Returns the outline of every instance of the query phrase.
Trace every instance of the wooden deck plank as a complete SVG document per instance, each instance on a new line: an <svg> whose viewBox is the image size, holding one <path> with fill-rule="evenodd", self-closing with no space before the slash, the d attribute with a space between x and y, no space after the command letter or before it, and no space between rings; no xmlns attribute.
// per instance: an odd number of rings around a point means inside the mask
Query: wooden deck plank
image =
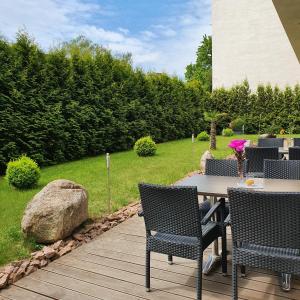
<svg viewBox="0 0 300 300"><path fill-rule="evenodd" d="M56 299L54 298L50 298L38 293L28 290L22 288L17 286L9 286L11 287L1 290L0 294L4 296L6 298L4 299L17 300L23 300L27 299L34 300L43 300Z"/></svg>
<svg viewBox="0 0 300 300"><path fill-rule="evenodd" d="M114 228L111 234L106 236L105 235L101 236L97 239L98 243L97 242L93 243L93 247L99 245L102 247L106 247L106 243L112 244L116 241L126 240L143 244L144 246L145 240L145 233L141 236L132 235L130 231L132 224L128 224L130 225L123 226L123 228L120 232L119 226ZM135 228L137 228L138 222L140 222L140 227L144 228L143 222L141 218L134 217L132 220ZM176 258L177 262L181 263L182 261L186 265L194 265L196 264L192 261L179 258ZM273 276L275 275L272 271L255 269L255 273L259 273L266 274ZM300 280L299 276L294 276L294 281L298 284L300 289ZM165 256L158 254L153 254L155 259L159 259L160 256L164 261ZM228 233L228 249L232 248L231 247L231 239ZM210 247L209 246L206 252L207 254ZM230 232L229 228L226 233ZM142 253L142 257L144 257L144 253ZM120 245L124 242L120 242L119 245ZM117 245L115 248L118 249ZM126 228L124 232L124 228ZM277 281L277 274L276 279Z"/></svg>
<svg viewBox="0 0 300 300"><path fill-rule="evenodd" d="M102 299L97 297L93 297L86 294L76 292L54 284L51 284L47 282L34 279L38 275L39 271L31 274L32 275L24 278L18 281L14 284L18 287L29 290L30 291L35 292L53 299L64 300L89 300ZM62 281L61 284L65 284Z"/></svg>
<svg viewBox="0 0 300 300"><path fill-rule="evenodd" d="M139 265L144 266L144 260L145 262L144 256L135 256L129 253L116 252L110 249L109 250L105 249L100 249L95 252L97 253L92 253L88 252L86 256L86 253L80 253L92 261L94 260L94 256L103 257L114 260L118 261L133 262ZM164 257L163 260L152 259L151 264L152 267L158 269L170 272L173 272L187 275L191 275L191 269L196 267L196 263L192 266L187 266L177 263L177 258L174 258L174 264L170 266L167 262L166 257ZM246 279L275 285L278 287L278 275L257 274L256 272L250 272ZM220 276L221 272L220 267L214 271L213 275L207 276L210 280L216 276ZM228 271L228 275L232 274L231 273L231 269L229 266ZM281 293L281 289L277 292ZM79 255L77 253L75 256ZM300 300L300 293L299 298ZM283 294L286 295L286 293Z"/></svg>
<svg viewBox="0 0 300 300"><path fill-rule="evenodd" d="M145 237L134 236L136 235L131 236L129 232L123 233L118 233L116 232L111 235L103 239L99 239L99 243L95 244L96 248L96 251L91 250L85 251L88 253L97 255L100 251L106 251L111 254L115 253L117 257L118 255L122 255L126 256L127 254L132 255L132 251L128 250L128 253L117 251L118 249L111 250L111 247L106 247L107 243L111 243L111 241L118 240L118 241L123 240L140 243L143 239L145 243ZM249 272L256 277L258 281L270 282L270 277L272 278L272 282L278 284L278 275L271 271L265 270L261 270L252 268L252 269L248 268L247 275ZM179 258L175 258L177 265L183 265L187 267L192 267L193 269L196 265L196 262L189 260ZM152 254L155 256L152 256L153 260L166 261L165 255L157 254ZM293 280L298 284L294 287L300 290L300 281L299 276L294 276ZM144 259L145 254L143 252L139 256L137 252L135 255ZM204 256L204 261L209 253L206 249ZM231 246L231 240L228 240L228 250ZM229 274L231 273L231 268L228 268ZM97 247L98 244L101 248Z"/></svg>
<svg viewBox="0 0 300 300"><path fill-rule="evenodd" d="M136 300L140 298L127 294L122 293L115 290L110 289L103 287L99 285L92 284L86 281L84 277L79 279L70 278L70 277L55 273L49 272L43 271L45 270L41 270L33 274L30 278L34 279L61 287L70 290L90 296L96 298L94 299L116 300L124 298L128 300Z"/></svg>
<svg viewBox="0 0 300 300"><path fill-rule="evenodd" d="M99 266L97 264L75 259L70 257L59 264L75 267L82 270L85 270L106 276L134 283L139 285L144 286L145 279L144 274L138 274L134 273L129 270L118 269L106 266ZM195 288L187 285L181 284L177 284L172 282L159 279L155 278L151 278L151 285L154 289L194 299L196 294ZM214 291L205 291L206 299L211 300L216 299L225 299L223 300L231 299L231 297L227 296L222 293L221 294Z"/></svg>
<svg viewBox="0 0 300 300"><path fill-rule="evenodd" d="M195 261L174 257L174 265L167 265L166 255L153 253L151 257L151 284L152 292L146 293L144 288L145 276L145 269L144 265L145 257L145 233L143 220L135 216L129 220L113 228L90 243L78 248L69 254L52 263L44 269L40 270L17 282L10 288L0 292L0 298L15 300L45 299L80 300L100 299L107 300L133 300L138 299L157 300L174 300L195 299L196 265ZM294 289L288 293L283 292L280 288L277 274L264 270L255 270L248 271L248 276L244 279L239 278L239 293L240 299L262 300L300 299L300 282L298 276L294 281ZM203 300L231 300L231 277L230 254L229 256L229 276L223 277L219 267L208 276L203 276ZM228 236L229 248L231 244L231 236L229 232ZM211 250L207 250L204 255L205 259Z"/></svg>
<svg viewBox="0 0 300 300"><path fill-rule="evenodd" d="M155 293L149 293L145 291L144 284L139 284L135 281L131 282L127 280L127 278L120 278L120 279L85 270L80 269L74 266L63 265L58 263L55 263L48 266L45 270L47 272L52 272L56 274L60 274L68 277L86 281L94 284L99 285L128 294L135 295L144 299L154 300L158 299L163 300L181 300L186 299L185 297L157 290L154 290Z"/></svg>
<svg viewBox="0 0 300 300"><path fill-rule="evenodd" d="M253 281L249 276L248 278L239 280L240 294L241 296L248 293L252 293L253 299L260 299L262 295L259 293L266 293L274 296L275 300L280 298L275 297L277 294L281 298L300 299L300 291L294 290L287 294L281 291L279 286L274 284L267 284L263 282ZM137 274L144 275L145 269L143 265L139 265L132 262L118 261L104 257L84 255L83 256L74 257L81 261L97 264L102 267L105 266L134 273ZM151 277L154 278L171 282L177 284L183 284L195 288L196 278L196 269L195 269L187 275L170 271L171 270L166 271L159 267L159 268L151 268ZM210 291L215 291L226 294L231 295L231 276L224 277L219 272L214 272L212 275L203 277L203 288ZM173 265L169 267L172 269Z"/></svg>

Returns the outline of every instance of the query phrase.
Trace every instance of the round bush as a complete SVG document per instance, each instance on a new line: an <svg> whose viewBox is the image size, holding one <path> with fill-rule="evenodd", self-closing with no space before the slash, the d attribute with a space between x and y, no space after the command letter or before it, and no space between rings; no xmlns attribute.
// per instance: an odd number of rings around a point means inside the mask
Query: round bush
<svg viewBox="0 0 300 300"><path fill-rule="evenodd" d="M243 119L239 117L240 118L237 118L232 121L231 120L230 127L232 130L236 130L237 131L242 130L244 124L244 120Z"/></svg>
<svg viewBox="0 0 300 300"><path fill-rule="evenodd" d="M148 137L139 138L141 139L137 140L134 146L134 151L138 154L136 155L144 157L148 156L152 156L155 155L157 148L156 144L155 143L150 136L146 136Z"/></svg>
<svg viewBox="0 0 300 300"><path fill-rule="evenodd" d="M11 161L7 164L6 177L10 185L11 185L19 189L27 189L32 187L36 185L40 177L40 169L35 161L26 156L22 156L18 159L13 161Z"/></svg>
<svg viewBox="0 0 300 300"><path fill-rule="evenodd" d="M222 134L224 136L229 137L234 135L234 133L232 129L230 128L225 128L227 129L223 129Z"/></svg>
<svg viewBox="0 0 300 300"><path fill-rule="evenodd" d="M197 136L197 140L200 141L208 141L209 139L209 134L205 131L200 132Z"/></svg>

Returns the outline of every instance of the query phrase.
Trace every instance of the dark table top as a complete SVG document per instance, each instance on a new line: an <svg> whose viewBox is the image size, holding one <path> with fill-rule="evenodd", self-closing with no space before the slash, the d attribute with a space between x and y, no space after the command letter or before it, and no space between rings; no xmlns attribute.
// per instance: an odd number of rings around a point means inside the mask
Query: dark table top
<svg viewBox="0 0 300 300"><path fill-rule="evenodd" d="M222 197L227 197L227 188L232 187L237 188L238 184L241 180L239 178L235 177L211 176L207 175L196 174L186 178L176 184L180 186L196 186L198 191L199 195L211 196ZM272 179L254 178L255 184L262 186L262 188L256 189L251 188L250 190L256 190L272 192L300 192L300 180L294 180Z"/></svg>
<svg viewBox="0 0 300 300"><path fill-rule="evenodd" d="M289 149L281 147L278 148L280 154L288 154L289 153Z"/></svg>

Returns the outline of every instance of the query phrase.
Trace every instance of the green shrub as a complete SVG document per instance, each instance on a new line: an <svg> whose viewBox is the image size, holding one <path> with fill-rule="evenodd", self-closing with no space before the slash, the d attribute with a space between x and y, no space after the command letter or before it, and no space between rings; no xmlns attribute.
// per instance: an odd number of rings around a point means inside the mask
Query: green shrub
<svg viewBox="0 0 300 300"><path fill-rule="evenodd" d="M205 131L200 132L197 136L197 141L208 141L209 139L209 134Z"/></svg>
<svg viewBox="0 0 300 300"><path fill-rule="evenodd" d="M224 130L223 128L222 135L228 137L235 135L234 134L234 133L232 129L230 128L225 128Z"/></svg>
<svg viewBox="0 0 300 300"><path fill-rule="evenodd" d="M155 143L150 136L146 136L148 137L139 138L141 139L137 140L134 146L134 151L138 154L136 155L144 157L148 156L152 156L155 155L157 148L156 144Z"/></svg>
<svg viewBox="0 0 300 300"><path fill-rule="evenodd" d="M7 164L6 177L10 185L11 185L19 189L27 189L32 187L36 185L40 177L40 169L35 161L26 156L22 156L18 159L13 161L11 161Z"/></svg>
<svg viewBox="0 0 300 300"><path fill-rule="evenodd" d="M244 120L241 118L237 118L233 120L232 120L230 124L230 128L233 130L239 131L237 130L242 130L244 124Z"/></svg>

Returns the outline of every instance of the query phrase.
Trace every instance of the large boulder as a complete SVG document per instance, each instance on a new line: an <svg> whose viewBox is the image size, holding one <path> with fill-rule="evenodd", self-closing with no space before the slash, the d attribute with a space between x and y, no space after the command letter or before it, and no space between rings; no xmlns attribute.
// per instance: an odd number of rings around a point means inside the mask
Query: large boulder
<svg viewBox="0 0 300 300"><path fill-rule="evenodd" d="M211 152L207 150L207 152L206 150L202 156L201 155L200 164L200 170L204 171L203 172L205 171L206 161L208 159L213 159L214 157Z"/></svg>
<svg viewBox="0 0 300 300"><path fill-rule="evenodd" d="M88 216L88 195L86 190L80 185L74 182L68 180L60 179L51 182L46 186L37 194L32 199L27 206L22 221L22 229L25 235L33 238L40 243L51 243L69 236L73 231L73 230L87 220Z"/></svg>

